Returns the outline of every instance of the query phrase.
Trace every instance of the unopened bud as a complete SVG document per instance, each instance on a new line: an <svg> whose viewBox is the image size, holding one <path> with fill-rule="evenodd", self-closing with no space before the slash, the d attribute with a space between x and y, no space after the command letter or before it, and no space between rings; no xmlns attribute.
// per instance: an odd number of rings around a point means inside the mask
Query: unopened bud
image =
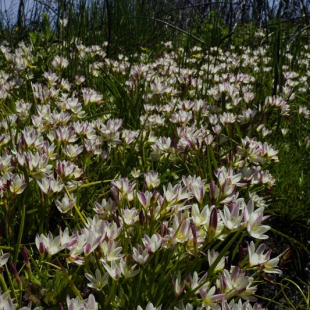
<svg viewBox="0 0 310 310"><path fill-rule="evenodd" d="M218 220L218 213L216 207L214 206L211 212L210 216L209 229L208 234L209 232L209 238L212 239L213 239L216 233L217 226Z"/></svg>
<svg viewBox="0 0 310 310"><path fill-rule="evenodd" d="M23 285L22 284L22 281L21 280L18 272L13 262L11 262L9 263L12 271L14 275L19 286Z"/></svg>
<svg viewBox="0 0 310 310"><path fill-rule="evenodd" d="M28 253L25 247L23 247L21 251L25 262L26 267L28 270L32 270L31 269L29 258Z"/></svg>
<svg viewBox="0 0 310 310"><path fill-rule="evenodd" d="M139 221L140 225L143 225L145 218L143 210L140 210L139 215Z"/></svg>
<svg viewBox="0 0 310 310"><path fill-rule="evenodd" d="M162 237L166 236L166 235L168 231L167 221L164 221L161 225L161 235Z"/></svg>

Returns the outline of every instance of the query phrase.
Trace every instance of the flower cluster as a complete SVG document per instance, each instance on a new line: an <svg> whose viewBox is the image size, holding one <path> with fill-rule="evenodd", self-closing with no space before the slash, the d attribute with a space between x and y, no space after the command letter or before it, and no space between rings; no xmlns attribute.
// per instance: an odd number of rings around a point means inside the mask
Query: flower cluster
<svg viewBox="0 0 310 310"><path fill-rule="evenodd" d="M0 297L5 309L16 309L16 300L32 302L36 307L66 305L68 309L124 309L128 305L134 309L216 309L264 309L255 294L259 280L270 274L280 274L280 256L274 257L261 241L267 239L270 226L264 222L269 218L264 213L268 204L265 194L277 183L269 168L279 161L277 146L272 138L274 134L287 133L286 123L291 114L309 118L308 108L296 108L291 102L309 86L307 79L297 79L298 75L284 68L285 83L275 96L257 94L257 81L261 75L269 75L271 65L267 49L261 48L255 51L246 48L240 53L213 48L206 52L195 46L184 58L184 49L166 52L156 58L149 54L133 55L130 61L124 54L115 59L105 58L104 45L86 47L75 37L68 45L68 58L56 54L46 59L48 70L39 74L36 65L39 58L36 49L23 43L13 52L4 44L0 48L6 66L0 73L0 101L6 114L0 121L0 196L3 202L4 235L15 267L22 243L25 266L11 275L8 269L2 268L9 259L9 252L0 256L0 266L8 279L16 278L10 289L3 284L5 280L1 274L1 286L5 291ZM58 279L60 272L66 284L62 286ZM76 72L70 71L72 61L77 65ZM55 286L53 290L48 282L51 277ZM27 275L20 279L19 272Z"/></svg>

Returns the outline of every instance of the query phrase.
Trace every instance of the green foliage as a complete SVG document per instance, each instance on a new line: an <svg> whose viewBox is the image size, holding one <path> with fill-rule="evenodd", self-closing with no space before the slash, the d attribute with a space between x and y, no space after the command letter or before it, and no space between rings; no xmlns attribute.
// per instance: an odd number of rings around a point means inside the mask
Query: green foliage
<svg viewBox="0 0 310 310"><path fill-rule="evenodd" d="M66 298L67 294L71 294L71 290L68 282L61 271L57 270L51 274L45 269L43 269L44 271L38 274L36 278L33 277L32 272L29 278L29 273L26 273L26 277L23 278L23 286L26 288L24 297L25 301L30 302L35 306L40 306L52 308L58 306L60 301L64 300Z"/></svg>

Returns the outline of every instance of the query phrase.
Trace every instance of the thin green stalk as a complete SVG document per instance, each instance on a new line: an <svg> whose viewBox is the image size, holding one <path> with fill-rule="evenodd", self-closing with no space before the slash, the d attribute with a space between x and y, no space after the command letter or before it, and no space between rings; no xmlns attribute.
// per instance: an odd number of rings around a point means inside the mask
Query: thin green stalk
<svg viewBox="0 0 310 310"><path fill-rule="evenodd" d="M266 306L268 307L269 304L272 303L282 307L286 307L285 308L285 309L290 310L292 310L292 308L284 306L283 303L278 302L272 299L267 298L262 296L259 296L259 299L264 301L268 301L269 302ZM280 308L282 309L284 308L282 308Z"/></svg>
<svg viewBox="0 0 310 310"><path fill-rule="evenodd" d="M10 272L9 271L7 265L5 265L5 267L9 283L11 291L10 289L10 291L12 294L14 299L16 300L15 288L14 287Z"/></svg>
<svg viewBox="0 0 310 310"><path fill-rule="evenodd" d="M308 295L308 299L305 295L297 283L296 283L290 279L285 278L285 279L282 280L281 283L285 281L286 281L294 285L300 293L301 294L304 301L306 302L307 306L309 306L309 297ZM294 308L293 304L291 303L290 299L285 292L283 288L281 288L282 294L283 292L284 297L289 304ZM287 287L286 285L285 289ZM307 308L308 310L308 307Z"/></svg>
<svg viewBox="0 0 310 310"><path fill-rule="evenodd" d="M236 129L238 135L241 140L243 136L241 132L239 124L236 122L235 121L234 125Z"/></svg>
<svg viewBox="0 0 310 310"><path fill-rule="evenodd" d="M5 193L3 200L4 207L5 213L5 237L9 247L10 247L10 243L9 230L9 222L10 224L8 217L8 212L9 214L8 209L9 211L8 205L7 196Z"/></svg>
<svg viewBox="0 0 310 310"><path fill-rule="evenodd" d="M79 297L82 301L83 299L81 295L80 292L77 288L74 283L71 279L71 278L68 274L65 268L63 267L58 258L56 258L59 265L61 269L64 276L68 282L72 290L78 298Z"/></svg>
<svg viewBox="0 0 310 310"><path fill-rule="evenodd" d="M107 299L106 300L105 307L104 305L103 309L107 308L107 306L111 304L112 298L115 297L116 284L119 283L116 280L112 279L112 286L111 291L110 291ZM138 283L140 283L139 281Z"/></svg>
<svg viewBox="0 0 310 310"><path fill-rule="evenodd" d="M9 291L7 287L6 283L2 275L2 273L0 273L0 285L3 291L5 292Z"/></svg>
<svg viewBox="0 0 310 310"><path fill-rule="evenodd" d="M16 265L19 252L22 238L23 234L25 221L26 210L25 197L25 193L23 196L22 213L21 211L20 225L17 242L15 249L13 263L14 261L14 265Z"/></svg>
<svg viewBox="0 0 310 310"><path fill-rule="evenodd" d="M13 247L7 246L0 246L0 249L5 250L12 251L15 249Z"/></svg>

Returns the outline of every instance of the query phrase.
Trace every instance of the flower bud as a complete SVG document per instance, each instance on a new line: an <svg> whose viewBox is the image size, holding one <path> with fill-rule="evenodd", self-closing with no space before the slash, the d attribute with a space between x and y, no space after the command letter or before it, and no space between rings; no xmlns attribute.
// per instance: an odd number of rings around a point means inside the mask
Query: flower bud
<svg viewBox="0 0 310 310"><path fill-rule="evenodd" d="M216 233L217 226L218 220L218 215L216 207L214 206L212 209L210 216L209 228L208 232L210 240L212 240L214 237Z"/></svg>
<svg viewBox="0 0 310 310"><path fill-rule="evenodd" d="M12 271L14 275L19 286L23 285L22 284L22 282L17 270L13 262L11 262L9 263Z"/></svg>
<svg viewBox="0 0 310 310"><path fill-rule="evenodd" d="M23 247L21 251L24 259L25 261L25 265L28 270L32 270L31 269L29 258L28 253L25 247Z"/></svg>

